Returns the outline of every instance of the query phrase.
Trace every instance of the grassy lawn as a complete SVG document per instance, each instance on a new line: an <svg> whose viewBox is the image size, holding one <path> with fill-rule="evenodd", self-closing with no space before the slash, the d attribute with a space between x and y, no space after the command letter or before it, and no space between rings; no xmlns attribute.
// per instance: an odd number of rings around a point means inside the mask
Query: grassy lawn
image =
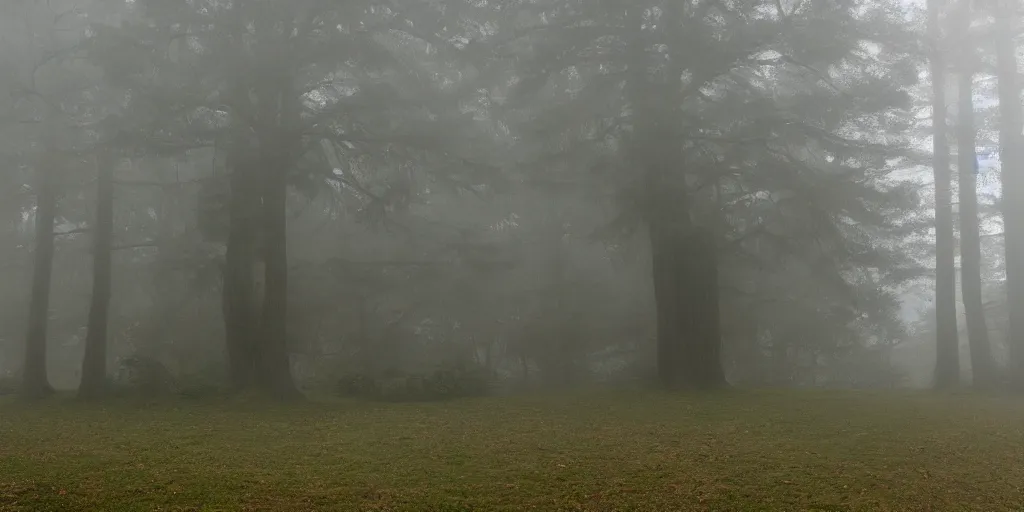
<svg viewBox="0 0 1024 512"><path fill-rule="evenodd" d="M241 403L169 404L139 408L112 406L105 409L57 401L32 407L11 403L0 405L0 510L439 510L891 510L895 511L1024 510L1024 400L909 394L738 391L719 395L674 395L651 393L598 393L471 400L440 404L392 405L357 403L311 403L290 407Z"/></svg>

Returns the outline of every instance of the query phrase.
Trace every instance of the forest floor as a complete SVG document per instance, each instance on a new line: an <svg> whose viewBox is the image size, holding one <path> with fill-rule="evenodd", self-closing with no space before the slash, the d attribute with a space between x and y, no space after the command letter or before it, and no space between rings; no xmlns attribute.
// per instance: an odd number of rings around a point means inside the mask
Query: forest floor
<svg viewBox="0 0 1024 512"><path fill-rule="evenodd" d="M895 511L1024 510L1024 401L1006 398L808 391L736 391L709 395L609 392L479 399L437 404L399 405L313 402L289 407L240 402L97 407L57 400L42 405L0 404L0 510L268 510L516 510L890 510Z"/></svg>

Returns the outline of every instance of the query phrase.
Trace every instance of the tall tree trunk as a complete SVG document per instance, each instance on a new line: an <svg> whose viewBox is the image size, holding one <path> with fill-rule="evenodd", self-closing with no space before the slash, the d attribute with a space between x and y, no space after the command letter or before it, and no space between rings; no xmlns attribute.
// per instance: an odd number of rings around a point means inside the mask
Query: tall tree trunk
<svg viewBox="0 0 1024 512"><path fill-rule="evenodd" d="M689 193L685 177L671 177L665 173L668 183L676 182L665 188L676 197L664 196L662 200L674 206L666 209L684 229L674 234L677 238L674 265L679 273L676 293L682 298L681 309L674 312L673 318L682 337L681 354L684 371L684 386L703 390L727 387L721 352L722 338L718 270L718 244L717 217L710 228L693 226L690 220ZM683 171L682 156L676 142L680 135L669 127L674 126L684 100L680 78L685 72L689 53L685 33L688 15L686 2L669 2L664 9L665 23L660 23L669 46L670 60L661 95L665 99L654 114L660 116L658 124L665 132L653 142L660 146L661 165L667 173ZM720 207L719 184L715 182L715 200Z"/></svg>
<svg viewBox="0 0 1024 512"><path fill-rule="evenodd" d="M82 399L94 399L102 396L106 388L108 328L112 281L112 242L114 226L113 195L113 159L103 158L97 162L97 181L96 220L93 230L94 241L92 294L88 319L87 333L82 368L82 377L78 394Z"/></svg>
<svg viewBox="0 0 1024 512"><path fill-rule="evenodd" d="M958 151L959 213L961 244L961 291L965 310L970 352L973 385L985 388L991 380L992 374L991 351L982 298L980 230L978 214L976 136L974 121L973 87L975 52L970 48L973 43L967 35L971 18L968 0L964 0L960 18L961 53L958 65L957 133Z"/></svg>
<svg viewBox="0 0 1024 512"><path fill-rule="evenodd" d="M721 324L716 237L712 230L697 228L692 231L683 243L685 251L679 264L684 265L685 282L680 284L680 292L686 295L688 304L687 311L677 313L680 319L691 327L684 344L683 357L686 368L686 383L688 387L700 389L715 389L727 386L721 359Z"/></svg>
<svg viewBox="0 0 1024 512"><path fill-rule="evenodd" d="M940 19L942 0L929 0L927 5L929 18L928 29L931 46L930 67L932 83L933 164L935 195L936 265L935 294L936 320L936 364L934 382L935 388L946 389L958 386L960 373L959 354L959 345L955 299L955 247L952 208L952 174L950 168L950 156L947 125L946 65Z"/></svg>
<svg viewBox="0 0 1024 512"><path fill-rule="evenodd" d="M681 324L678 320L681 300L678 285L677 248L672 242L671 235L656 221L648 223L652 264L651 275L655 297L656 317L656 349L658 382L664 388L669 389L679 386L683 369L681 358L681 334L678 330Z"/></svg>
<svg viewBox="0 0 1024 512"><path fill-rule="evenodd" d="M53 393L47 374L47 333L54 252L54 226L57 204L56 161L50 145L37 170L35 226L35 249L33 255L33 271L23 374L21 393L23 397L30 399L42 398Z"/></svg>
<svg viewBox="0 0 1024 512"><path fill-rule="evenodd" d="M262 206L259 221L263 237L262 252L264 263L264 292L262 304L261 327L258 340L259 345L258 378L264 391L279 399L294 399L302 397L293 379L288 342L288 268L287 245L287 208L288 174L294 162L293 156L299 141L292 135L299 124L298 116L301 109L297 102L298 95L293 89L291 76L278 74L275 80L264 82L257 90L261 124L258 130L261 157L259 178Z"/></svg>
<svg viewBox="0 0 1024 512"><path fill-rule="evenodd" d="M715 239L712 232L695 227L691 222L687 188L679 167L680 155L670 126L679 109L670 106L678 101L678 79L685 63L680 59L673 59L668 81L655 87L648 75L646 38L643 32L643 5L631 4L631 33L627 50L630 55L629 99L632 105L635 130L631 147L635 160L643 170L646 190L645 202L657 318L657 368L659 384L667 388L695 388L704 389L725 386L725 381L720 352L721 340ZM680 6L670 6L668 17L682 24L683 15ZM672 50L681 51L682 41L673 40ZM652 97L662 98L662 102L652 102Z"/></svg>
<svg viewBox="0 0 1024 512"><path fill-rule="evenodd" d="M274 396L285 399L297 398L299 394L292 375L287 341L287 302L288 280L287 241L287 216L286 205L287 193L286 162L284 158L268 158L263 170L263 217L265 276L265 296L263 301L262 318L263 323L260 335L260 377L268 391Z"/></svg>
<svg viewBox="0 0 1024 512"><path fill-rule="evenodd" d="M721 359L721 325L716 239L711 231L703 228L692 228L687 234L665 229L661 221L653 220L651 226L652 275L657 309L658 343L658 372L660 385L668 388L713 389L727 386Z"/></svg>
<svg viewBox="0 0 1024 512"><path fill-rule="evenodd" d="M628 89L629 98L632 108L632 122L635 128L630 147L635 160L643 170L646 189L647 222L651 261L651 273L656 309L656 371L658 384L665 389L677 387L682 371L680 356L680 335L677 331L679 325L674 319L679 308L678 288L674 286L678 270L675 266L677 252L673 239L673 229L669 224L672 216L663 211L666 206L660 198L666 191L662 189L662 170L657 168L656 155L657 147L653 129L652 109L649 104L651 91L647 69L647 52L643 30L643 19L644 7L639 1L630 6L629 18L631 31L627 48L630 57Z"/></svg>
<svg viewBox="0 0 1024 512"><path fill-rule="evenodd" d="M1010 352L1011 385L1018 391L1024 392L1024 196L1024 135L1024 120L1020 100L1020 89L1017 79L1018 70L1014 37L1019 0L996 0L995 5L995 35L999 104L999 130L1002 192L1001 203L1004 231L1005 264L1008 318L1009 322L1007 340Z"/></svg>
<svg viewBox="0 0 1024 512"><path fill-rule="evenodd" d="M253 162L244 156L244 150L232 149L228 161L230 192L228 201L229 219L228 237L223 276L222 304L225 330L229 377L233 388L239 390L247 388L253 384L256 376L256 339L258 314L255 303L254 276L257 226L259 211L258 181L251 171Z"/></svg>

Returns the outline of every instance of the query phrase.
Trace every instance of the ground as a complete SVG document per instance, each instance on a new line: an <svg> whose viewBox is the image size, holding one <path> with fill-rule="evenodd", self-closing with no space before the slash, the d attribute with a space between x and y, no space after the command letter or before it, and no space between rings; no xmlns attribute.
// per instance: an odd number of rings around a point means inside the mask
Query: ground
<svg viewBox="0 0 1024 512"><path fill-rule="evenodd" d="M708 395L611 392L477 399L438 404L399 405L312 402L296 406L268 406L249 402L90 406L59 400L32 406L14 403L0 404L0 510L270 510L648 510L890 510L895 511L1024 510L1024 401L1006 398L869 393L735 391Z"/></svg>

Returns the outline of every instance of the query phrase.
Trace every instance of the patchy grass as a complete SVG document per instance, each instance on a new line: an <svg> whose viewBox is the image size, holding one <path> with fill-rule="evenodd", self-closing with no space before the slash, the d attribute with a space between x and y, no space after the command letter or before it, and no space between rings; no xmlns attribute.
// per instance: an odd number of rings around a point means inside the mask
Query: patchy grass
<svg viewBox="0 0 1024 512"><path fill-rule="evenodd" d="M310 403L289 407L248 404L169 404L139 408L120 406L101 408L57 401L32 407L10 403L0 406L0 510L269 510L532 510L936 510L1024 510L1024 403L1019 400L921 394L739 391L715 395L604 393L469 400L443 404L385 405L358 403Z"/></svg>

